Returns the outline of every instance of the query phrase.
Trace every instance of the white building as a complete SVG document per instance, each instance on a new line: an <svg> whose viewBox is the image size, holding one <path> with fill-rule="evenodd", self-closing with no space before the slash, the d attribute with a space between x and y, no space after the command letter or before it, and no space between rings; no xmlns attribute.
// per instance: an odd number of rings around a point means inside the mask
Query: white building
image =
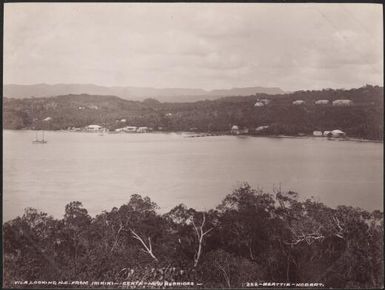
<svg viewBox="0 0 385 290"><path fill-rule="evenodd" d="M338 130L335 130L331 131L332 136L335 137L342 137L346 136L346 133L342 131L337 129Z"/></svg>
<svg viewBox="0 0 385 290"><path fill-rule="evenodd" d="M314 104L319 105L325 105L329 104L329 100L318 100L314 102L316 103Z"/></svg>
<svg viewBox="0 0 385 290"><path fill-rule="evenodd" d="M237 125L233 125L231 129L231 134L238 134L236 135L240 134L240 131L238 126Z"/></svg>
<svg viewBox="0 0 385 290"><path fill-rule="evenodd" d="M269 99L257 99L257 102L253 105L256 107L262 107L267 105L271 102L270 101Z"/></svg>
<svg viewBox="0 0 385 290"><path fill-rule="evenodd" d="M353 102L351 100L347 99L339 99L332 102L333 106L349 106L353 104Z"/></svg>
<svg viewBox="0 0 385 290"><path fill-rule="evenodd" d="M265 125L267 126L260 126L255 129L257 132L260 132L265 130L269 128L269 126Z"/></svg>
<svg viewBox="0 0 385 290"><path fill-rule="evenodd" d="M323 136L323 132L321 131L313 131L313 136L315 136L319 137Z"/></svg>
<svg viewBox="0 0 385 290"><path fill-rule="evenodd" d="M102 126L98 125L88 125L86 128L87 131L93 132L97 132L102 130L103 128Z"/></svg>
<svg viewBox="0 0 385 290"><path fill-rule="evenodd" d="M139 133L147 133L149 131L148 127L139 127L136 132Z"/></svg>
<svg viewBox="0 0 385 290"><path fill-rule="evenodd" d="M262 107L266 105L262 102L258 101L254 104L254 107Z"/></svg>
<svg viewBox="0 0 385 290"><path fill-rule="evenodd" d="M305 104L305 101L301 100L295 100L295 102L294 100L292 104L295 105L301 105Z"/></svg>
<svg viewBox="0 0 385 290"><path fill-rule="evenodd" d="M330 131L324 131L323 134L323 136L327 137L332 134L331 133Z"/></svg>
<svg viewBox="0 0 385 290"><path fill-rule="evenodd" d="M261 99L260 102L261 102L265 105L268 105L271 101L272 100L266 99Z"/></svg>
<svg viewBox="0 0 385 290"><path fill-rule="evenodd" d="M122 127L123 131L130 133L136 132L137 131L137 127L135 126L127 126L123 128Z"/></svg>

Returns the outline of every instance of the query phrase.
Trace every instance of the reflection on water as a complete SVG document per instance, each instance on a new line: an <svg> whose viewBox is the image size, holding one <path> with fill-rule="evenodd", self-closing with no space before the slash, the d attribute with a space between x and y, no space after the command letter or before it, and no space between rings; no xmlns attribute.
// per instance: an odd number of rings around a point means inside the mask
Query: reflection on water
<svg viewBox="0 0 385 290"><path fill-rule="evenodd" d="M383 159L382 144L332 141L321 138L295 139L264 138L221 136L198 138L187 138L182 134L106 134L102 136L90 133L46 132L47 144L31 144L34 137L34 131L12 131L4 130L3 134L4 140L4 190L3 194L4 220L8 220L22 213L24 208L33 207L58 217L63 215L65 205L71 201L78 200L94 215L127 202L131 194L137 193L147 195L161 207L161 213L180 203L199 209L208 209L214 207L242 181L247 181L255 188L259 187L269 192L280 185L283 190L295 190L305 197L313 197L333 207L340 204L358 206L369 210L382 209L383 191Z"/></svg>

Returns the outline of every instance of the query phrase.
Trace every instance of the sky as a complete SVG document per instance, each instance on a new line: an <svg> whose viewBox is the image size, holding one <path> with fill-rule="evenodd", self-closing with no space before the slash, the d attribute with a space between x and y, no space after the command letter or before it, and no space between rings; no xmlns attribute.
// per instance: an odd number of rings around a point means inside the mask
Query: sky
<svg viewBox="0 0 385 290"><path fill-rule="evenodd" d="M382 6L378 4L324 4L304 3L300 4L274 3L121 3L6 3L4 10L4 58L3 77L4 84L67 83L81 83L111 86L132 86L141 87L223 89L254 86L277 87L287 91L310 89L359 87L366 84L383 85L383 41Z"/></svg>

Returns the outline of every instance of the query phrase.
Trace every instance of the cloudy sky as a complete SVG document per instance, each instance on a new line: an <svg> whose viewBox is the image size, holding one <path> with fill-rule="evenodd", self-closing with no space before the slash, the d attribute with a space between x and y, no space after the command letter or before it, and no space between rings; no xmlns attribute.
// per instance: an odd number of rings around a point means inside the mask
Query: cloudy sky
<svg viewBox="0 0 385 290"><path fill-rule="evenodd" d="M4 35L4 83L30 84L37 83L88 83L111 86L132 86L165 88L176 87L211 89L252 86L280 87L285 90L358 87L367 83L383 85L383 57L382 6L374 4L252 4L231 3L191 4L181 3L177 4L77 3L6 3L5 8Z"/></svg>

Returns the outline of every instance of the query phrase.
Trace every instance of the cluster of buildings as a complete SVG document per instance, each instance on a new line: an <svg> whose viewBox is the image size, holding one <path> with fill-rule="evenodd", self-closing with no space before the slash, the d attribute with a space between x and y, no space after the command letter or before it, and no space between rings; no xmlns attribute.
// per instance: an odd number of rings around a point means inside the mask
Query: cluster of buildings
<svg viewBox="0 0 385 290"><path fill-rule="evenodd" d="M248 134L249 133L249 129L247 128L240 128L239 126L235 125L233 125L231 129L231 134L236 135L244 134Z"/></svg>
<svg viewBox="0 0 385 290"><path fill-rule="evenodd" d="M319 99L321 100L317 100L313 103L316 105L329 105L330 103L334 106L349 106L353 105L353 104L352 100L346 99L338 99L331 102L329 100L325 99ZM255 102L254 107L263 107L268 105L271 101L272 100L266 99L257 99L256 104ZM306 103L304 100L299 100L295 100L291 103L296 106L303 105Z"/></svg>
<svg viewBox="0 0 385 290"><path fill-rule="evenodd" d="M262 107L267 105L271 102L270 101L269 99L257 99L257 102L253 105L256 107Z"/></svg>
<svg viewBox="0 0 385 290"><path fill-rule="evenodd" d="M87 109L98 110L99 108L98 106L91 104L92 105L84 106L78 106L78 110L83 110Z"/></svg>
<svg viewBox="0 0 385 290"><path fill-rule="evenodd" d="M89 132L105 132L109 131L108 129L102 126L98 125L91 124L93 125L89 125L84 128L84 131Z"/></svg>
<svg viewBox="0 0 385 290"><path fill-rule="evenodd" d="M115 132L120 133L124 132L125 133L146 133L152 131L152 128L146 127L127 126L125 127L115 129Z"/></svg>
<svg viewBox="0 0 385 290"><path fill-rule="evenodd" d="M69 127L68 130L77 132L78 131L98 133L109 132L110 130L102 126L94 124L92 124L83 128ZM115 133L146 133L152 131L152 128L146 127L126 126L127 127L119 128L112 131Z"/></svg>
<svg viewBox="0 0 385 290"><path fill-rule="evenodd" d="M346 133L338 129L330 131L313 131L313 136L320 137L332 137L337 138L346 137Z"/></svg>
<svg viewBox="0 0 385 290"><path fill-rule="evenodd" d="M351 100L347 99L338 99L332 102L333 107L334 106L349 106L353 105L353 102ZM326 105L330 104L330 101L326 99L319 99L321 100L317 100L313 103L316 105ZM301 105L305 104L305 101L303 100L296 100L291 103L294 105Z"/></svg>
<svg viewBox="0 0 385 290"><path fill-rule="evenodd" d="M339 138L346 137L346 133L341 130L337 129L336 130L328 131L313 131L313 136L320 137L328 137ZM250 129L246 128L241 128L237 125L233 125L231 128L230 133L234 135L248 134ZM255 129L255 133L261 133L269 128L269 125L265 125L263 126L259 126ZM306 134L300 134L299 135L303 136Z"/></svg>

